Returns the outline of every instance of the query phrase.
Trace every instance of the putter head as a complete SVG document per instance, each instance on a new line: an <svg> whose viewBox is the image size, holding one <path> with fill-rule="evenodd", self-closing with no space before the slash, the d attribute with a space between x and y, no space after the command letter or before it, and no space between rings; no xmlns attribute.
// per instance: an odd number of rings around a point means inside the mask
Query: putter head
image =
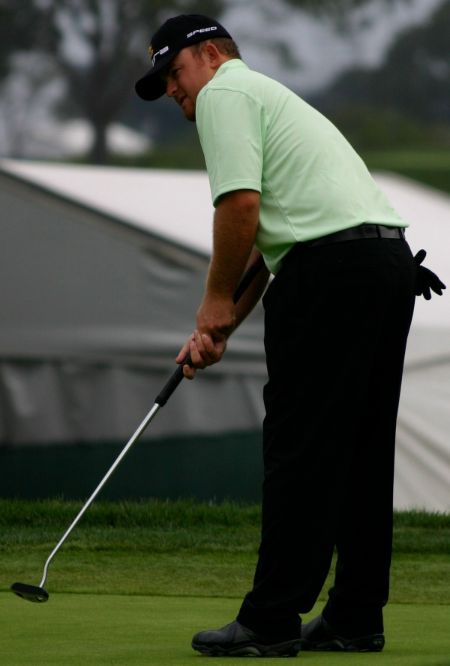
<svg viewBox="0 0 450 666"><path fill-rule="evenodd" d="M18 582L15 582L10 588L15 594L24 599L32 602L41 603L48 601L49 596L48 592L43 588Z"/></svg>

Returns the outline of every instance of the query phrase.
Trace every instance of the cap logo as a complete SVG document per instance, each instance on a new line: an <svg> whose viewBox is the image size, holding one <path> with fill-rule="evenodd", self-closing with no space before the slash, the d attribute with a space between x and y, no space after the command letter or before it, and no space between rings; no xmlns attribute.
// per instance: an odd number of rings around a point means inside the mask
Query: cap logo
<svg viewBox="0 0 450 666"><path fill-rule="evenodd" d="M169 46L165 46L157 52L153 54L152 59L152 63L154 67L155 64L156 58L163 55L169 51ZM153 53L153 48L152 51Z"/></svg>
<svg viewBox="0 0 450 666"><path fill-rule="evenodd" d="M186 37L188 39L199 33L203 33L208 32L215 31L218 29L217 26L210 26L212 27L203 28L195 30L187 34Z"/></svg>

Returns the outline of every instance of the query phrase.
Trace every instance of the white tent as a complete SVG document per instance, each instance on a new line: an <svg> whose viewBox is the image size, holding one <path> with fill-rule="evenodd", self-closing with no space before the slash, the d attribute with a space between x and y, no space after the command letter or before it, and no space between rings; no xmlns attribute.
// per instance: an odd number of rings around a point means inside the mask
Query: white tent
<svg viewBox="0 0 450 666"><path fill-rule="evenodd" d="M9 444L55 443L123 440L143 417L175 366L174 357L195 325L195 311L201 296L208 260L212 211L203 174L186 174L24 163L4 161L1 188L2 208L9 211L2 221L1 267L10 287L2 295L3 325L0 330L3 390L9 404L0 423L1 440ZM265 373L258 313L235 336L225 360L187 390L182 386L167 406L165 418L157 418L151 432L157 435L224 432L232 421L236 430L252 430L262 417L258 388ZM23 360L36 362L32 372Z"/></svg>
<svg viewBox="0 0 450 666"><path fill-rule="evenodd" d="M207 178L204 172L176 172L29 163L4 160L0 164L0 197L11 216L2 223L10 242L3 245L2 266L9 266L9 282L16 290L3 298L2 309L12 314L0 334L0 380L6 401L0 424L0 438L9 444L125 439L132 424L138 424L173 368L174 355L192 327L194 312L200 296L211 245L212 209ZM432 510L449 510L450 454L450 309L447 298L435 298L429 303L418 299L407 357L399 421L395 504L397 508L422 507ZM180 388L165 408L166 413L152 424L152 435L258 431L263 414L261 388L265 380L262 340L262 314L259 308L231 340L226 359L188 387ZM414 252L423 247L429 252L426 262L450 287L450 265L446 254L450 239L450 198L404 179L387 174L375 176L395 207L412 224L407 236ZM24 359L34 360L33 370L23 364Z"/></svg>
<svg viewBox="0 0 450 666"><path fill-rule="evenodd" d="M424 264L437 273L448 288L442 297L435 296L427 303L423 298L417 299L412 328L409 338L398 424L395 504L397 508L422 507L437 511L450 511L450 254L450 197L444 194L392 174L379 174L376 179L395 207L411 225L406 235L414 253L423 248L428 251Z"/></svg>

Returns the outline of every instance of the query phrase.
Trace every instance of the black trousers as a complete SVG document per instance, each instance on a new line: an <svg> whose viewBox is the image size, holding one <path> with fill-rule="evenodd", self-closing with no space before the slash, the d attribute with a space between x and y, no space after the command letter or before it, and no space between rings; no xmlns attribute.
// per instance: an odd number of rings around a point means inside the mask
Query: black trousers
<svg viewBox="0 0 450 666"><path fill-rule="evenodd" d="M363 239L315 247L295 245L265 295L265 343L269 381L263 390L266 410L263 433L264 473L261 541L253 588L245 598L237 618L243 625L281 640L298 635L301 614L311 610L327 577L335 547L338 554L335 580L322 614L339 631L350 636L383 631L382 609L388 598L391 555L395 434L405 349L414 306L415 265L407 242L399 239Z"/></svg>

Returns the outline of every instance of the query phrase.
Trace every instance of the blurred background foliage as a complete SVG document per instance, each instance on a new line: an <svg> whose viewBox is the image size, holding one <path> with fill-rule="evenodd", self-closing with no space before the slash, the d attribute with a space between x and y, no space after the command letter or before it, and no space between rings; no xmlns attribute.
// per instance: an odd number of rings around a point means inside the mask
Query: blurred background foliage
<svg viewBox="0 0 450 666"><path fill-rule="evenodd" d="M179 13L204 13L233 23L233 32L245 56L247 43L252 47L251 66L264 72L268 57L275 61L280 80L289 74L287 84L334 121L373 168L395 170L450 191L450 0L280 0L276 3L263 0L5 0L0 0L0 157L74 160L99 164L115 164L169 168L205 168L194 125L186 122L172 101L165 99L150 105L134 96L134 82L149 66L148 48L150 36L167 17ZM356 55L333 76L312 87L302 83L307 64L294 31L275 29L281 16L285 22L313 20L329 27L329 34L340 35L343 46L350 49L358 32L370 40L370 24L401 6L406 10L419 2L430 7L422 19L393 32L378 61L369 65ZM267 26L262 35L260 25ZM329 57L325 48L323 58Z"/></svg>

